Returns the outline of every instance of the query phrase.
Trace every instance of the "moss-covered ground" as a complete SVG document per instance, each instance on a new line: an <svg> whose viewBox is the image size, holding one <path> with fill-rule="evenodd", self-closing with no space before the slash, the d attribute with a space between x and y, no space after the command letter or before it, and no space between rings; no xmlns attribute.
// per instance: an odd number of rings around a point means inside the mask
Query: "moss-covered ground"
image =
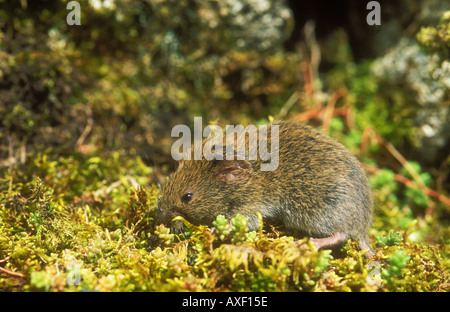
<svg viewBox="0 0 450 312"><path fill-rule="evenodd" d="M146 183L151 170L140 161L127 161L114 154L100 162L97 157L74 157L52 160L41 156L20 171L9 170L2 176L0 216L0 289L4 291L326 291L449 291L449 259L448 228L437 225L432 216L414 217L405 205L402 209L385 187L398 185L389 174L381 173L373 177L374 191L379 204L371 231L372 243L376 255L369 259L351 241L336 255L327 250L317 251L307 239L297 240L277 228L266 226L254 232L248 232L245 218L238 216L230 221L218 216L213 232L210 227L188 225L188 232L179 236L170 233L170 229L157 223L154 218L159 189ZM132 186L136 182L144 186ZM82 186L82 193L76 192Z"/></svg>

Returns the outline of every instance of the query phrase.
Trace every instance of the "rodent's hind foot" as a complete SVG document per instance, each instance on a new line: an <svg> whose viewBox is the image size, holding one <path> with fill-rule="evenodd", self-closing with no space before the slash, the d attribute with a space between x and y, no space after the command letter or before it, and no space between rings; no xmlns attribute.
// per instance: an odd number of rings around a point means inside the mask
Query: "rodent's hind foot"
<svg viewBox="0 0 450 312"><path fill-rule="evenodd" d="M359 245L360 249L362 250L366 250L368 251L364 254L366 258L370 258L376 255L375 254L374 250L371 247L367 242L361 242L360 240Z"/></svg>
<svg viewBox="0 0 450 312"><path fill-rule="evenodd" d="M314 244L317 249L327 248L331 248L339 245L343 243L347 240L347 235L341 232L334 232L331 237L321 238L312 238L310 239ZM368 243L363 242L359 241L359 247L363 250L368 250L365 254L365 258L369 258L374 257L375 253Z"/></svg>
<svg viewBox="0 0 450 312"><path fill-rule="evenodd" d="M340 232L334 232L331 237L321 238L312 238L310 239L314 244L317 249L334 247L340 244L341 244L347 240L347 236L344 233Z"/></svg>

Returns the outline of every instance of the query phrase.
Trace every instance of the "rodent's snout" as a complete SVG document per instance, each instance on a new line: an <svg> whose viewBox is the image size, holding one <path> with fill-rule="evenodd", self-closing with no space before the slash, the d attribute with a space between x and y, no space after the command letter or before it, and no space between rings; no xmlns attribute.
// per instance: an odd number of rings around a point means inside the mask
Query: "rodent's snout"
<svg viewBox="0 0 450 312"><path fill-rule="evenodd" d="M170 226L171 230L172 233L177 234L183 233L185 231L185 227L184 222L180 221L172 221L177 215L174 214L170 212L170 209L168 209L161 205L156 206L156 214L157 220L158 222L167 226Z"/></svg>
<svg viewBox="0 0 450 312"><path fill-rule="evenodd" d="M170 225L173 218L177 216L173 214L173 209L168 209L171 207L168 207L160 202L157 206L156 209L156 218L158 222L166 225Z"/></svg>

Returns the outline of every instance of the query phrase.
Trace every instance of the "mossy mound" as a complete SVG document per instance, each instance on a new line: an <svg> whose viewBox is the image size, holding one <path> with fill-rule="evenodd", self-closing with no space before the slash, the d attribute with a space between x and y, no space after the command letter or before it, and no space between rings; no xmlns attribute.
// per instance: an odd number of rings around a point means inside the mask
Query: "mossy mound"
<svg viewBox="0 0 450 312"><path fill-rule="evenodd" d="M55 192L56 182L49 178L43 181L38 178L22 183L19 176L10 171L3 176L0 213L0 290L5 291L449 291L449 249L447 244L430 245L414 241L423 229L419 220L413 220L405 226L387 233L380 229L374 240L376 255L368 260L352 241L341 250L341 255L333 257L330 250L317 251L307 239L297 240L276 228L268 226L250 233L246 227L247 219L239 215L230 221L219 216L214 224L215 230L205 226L188 225L188 232L179 236L170 233L170 229L156 223L154 215L159 189L155 187L134 187L128 185L127 179L119 179L114 188L104 180L97 188L78 196ZM59 175L59 182L64 181L72 170L79 170L93 160L85 159L82 163L72 162L73 168ZM141 162L130 165L136 170L135 180L141 180L149 172ZM87 174L84 183L93 183L97 179ZM381 216L376 216L375 225L379 224Z"/></svg>

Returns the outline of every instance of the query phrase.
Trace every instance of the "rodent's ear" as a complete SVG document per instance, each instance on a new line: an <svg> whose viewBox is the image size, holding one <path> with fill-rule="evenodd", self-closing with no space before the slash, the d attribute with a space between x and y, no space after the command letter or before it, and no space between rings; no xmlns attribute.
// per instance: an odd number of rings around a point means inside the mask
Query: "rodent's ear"
<svg viewBox="0 0 450 312"><path fill-rule="evenodd" d="M228 182L233 182L231 181L246 179L250 173L252 168L250 162L243 160L216 160L215 165L218 169L218 179Z"/></svg>

